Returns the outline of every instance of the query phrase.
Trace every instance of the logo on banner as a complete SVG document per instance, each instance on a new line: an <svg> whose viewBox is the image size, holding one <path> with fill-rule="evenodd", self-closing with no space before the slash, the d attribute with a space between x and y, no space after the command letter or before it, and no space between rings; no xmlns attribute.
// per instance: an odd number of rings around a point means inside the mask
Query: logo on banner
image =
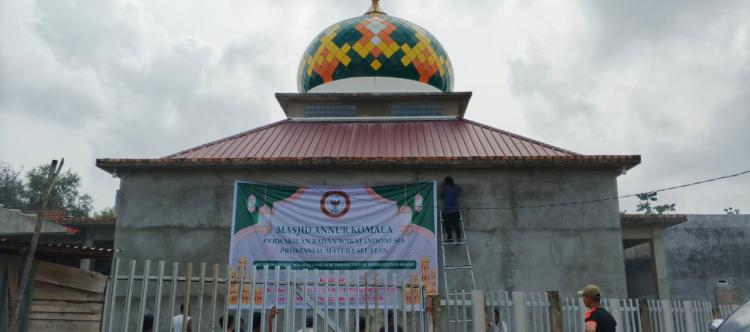
<svg viewBox="0 0 750 332"><path fill-rule="evenodd" d="M320 202L320 208L323 213L327 216L331 218L338 218L344 216L348 212L351 207L351 200L348 194L342 191L328 191L322 195Z"/></svg>

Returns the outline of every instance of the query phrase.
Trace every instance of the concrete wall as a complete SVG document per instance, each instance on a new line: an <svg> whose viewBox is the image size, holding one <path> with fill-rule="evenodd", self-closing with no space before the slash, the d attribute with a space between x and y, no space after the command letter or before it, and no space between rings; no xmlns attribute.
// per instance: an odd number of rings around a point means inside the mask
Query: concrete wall
<svg viewBox="0 0 750 332"><path fill-rule="evenodd" d="M463 187L462 206L502 207L513 205L528 205L575 201L617 195L616 171L603 169L439 169L379 170L329 168L267 171L180 171L120 172L121 186L118 198L118 219L114 246L122 250L121 257L139 259L161 259L184 262L227 262L234 180L240 179L283 184L389 184L442 178L449 174ZM600 284L607 296L622 297L626 295L625 272L617 200L598 203L560 207L506 210L471 210L465 214L478 287L514 290L561 290L563 296L568 296L587 283ZM468 278L454 275L452 287L469 288ZM458 259L458 247L452 247L449 256Z"/></svg>
<svg viewBox="0 0 750 332"><path fill-rule="evenodd" d="M729 286L740 288L740 296L744 298L750 296L750 215L688 215L688 222L664 230L664 242L668 265L668 276L671 294L674 299L714 299L714 289L718 280L728 280Z"/></svg>
<svg viewBox="0 0 750 332"><path fill-rule="evenodd" d="M36 221L36 215L22 213L18 210L8 209L0 207L0 234L7 235L14 235L33 234ZM48 221L42 220L41 231L43 233L56 233L67 234L67 229L63 226Z"/></svg>

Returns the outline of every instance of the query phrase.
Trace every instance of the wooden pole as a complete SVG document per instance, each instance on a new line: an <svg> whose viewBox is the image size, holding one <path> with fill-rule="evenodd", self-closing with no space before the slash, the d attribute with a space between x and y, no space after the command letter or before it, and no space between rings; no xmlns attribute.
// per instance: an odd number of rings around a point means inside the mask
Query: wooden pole
<svg viewBox="0 0 750 332"><path fill-rule="evenodd" d="M560 296L558 291L547 291L547 296L549 303L549 322L550 332L563 332L563 327L562 310Z"/></svg>
<svg viewBox="0 0 750 332"><path fill-rule="evenodd" d="M653 331L653 326L651 317L650 308L647 299L638 299L641 330L641 331L648 332Z"/></svg>
<svg viewBox="0 0 750 332"><path fill-rule="evenodd" d="M485 332L487 328L486 323L486 313L484 292L480 290L473 290L471 294L472 302L473 313L472 317L473 323L473 332Z"/></svg>
<svg viewBox="0 0 750 332"><path fill-rule="evenodd" d="M432 304L431 306L432 312L432 332L443 332L442 325L442 310L440 302L440 296L436 295L429 296Z"/></svg>
<svg viewBox="0 0 750 332"><path fill-rule="evenodd" d="M64 159L60 159L59 165L57 160L52 160L49 169L46 183L42 193L42 199L41 206L37 214L32 240L22 273L21 282L19 289L19 297L13 312L13 317L11 321L10 331L14 332L19 330L21 323L21 311L27 292L31 295L29 289L31 276L30 276L41 230L41 226L48 203L48 197L61 170L64 163Z"/></svg>

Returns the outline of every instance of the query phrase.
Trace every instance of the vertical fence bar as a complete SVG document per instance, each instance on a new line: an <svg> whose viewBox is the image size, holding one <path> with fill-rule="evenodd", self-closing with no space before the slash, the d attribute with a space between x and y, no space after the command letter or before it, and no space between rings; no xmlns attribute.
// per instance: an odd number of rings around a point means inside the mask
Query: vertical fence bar
<svg viewBox="0 0 750 332"><path fill-rule="evenodd" d="M294 277L294 273L292 269L291 271L291 266L287 266L286 275L285 309L284 316L284 331L288 331L293 330L294 326L294 319L295 315L294 310L294 297L294 283L295 285ZM303 327L304 330L304 324Z"/></svg>
<svg viewBox="0 0 750 332"><path fill-rule="evenodd" d="M365 289L364 287L365 292L364 296L365 306L365 332L369 332L370 319L369 302L370 291L369 290L369 272L365 271L364 273Z"/></svg>
<svg viewBox="0 0 750 332"><path fill-rule="evenodd" d="M416 324L417 319L416 318L416 301L417 297L415 295L416 291L415 290L415 279L412 275L410 286L411 311L412 327L411 331L417 331Z"/></svg>
<svg viewBox="0 0 750 332"><path fill-rule="evenodd" d="M279 299L279 293L280 287L279 289L280 277L280 265L276 265L275 268L275 300L274 305L277 309L278 311ZM275 318L274 316L273 325L273 332L277 332L278 322L278 314Z"/></svg>
<svg viewBox="0 0 750 332"><path fill-rule="evenodd" d="M345 306L344 329L345 330L349 329L351 303L350 298L351 300L351 271L346 269L344 279L345 277L345 295L346 299Z"/></svg>
<svg viewBox="0 0 750 332"><path fill-rule="evenodd" d="M242 314L241 306L243 299L244 287L246 268L241 265L237 267L239 269L237 285L237 296L236 311L233 320L232 326L236 329L238 328ZM225 324L229 324L229 317L227 316L224 320ZM226 326L221 328L226 329Z"/></svg>
<svg viewBox="0 0 750 332"><path fill-rule="evenodd" d="M613 299L609 299L608 301L610 309L610 311L612 314L614 318L617 325L615 325L621 327L623 326L621 310L620 301L620 299L615 298Z"/></svg>
<svg viewBox="0 0 750 332"><path fill-rule="evenodd" d="M175 316L175 310L174 312L175 307L176 295L177 290L178 278L179 263L173 261L172 269L171 284L172 288L171 290L170 297L169 318Z"/></svg>
<svg viewBox="0 0 750 332"><path fill-rule="evenodd" d="M341 307L341 305L340 288L342 275L341 277L341 271L336 271L335 274L335 302L334 300L335 308L335 324L337 332L340 328L339 312Z"/></svg>
<svg viewBox="0 0 750 332"><path fill-rule="evenodd" d="M485 307L485 298L484 293L480 290L473 290L471 294L473 314L472 320L473 324L473 332L485 332L486 328L484 322L486 318Z"/></svg>
<svg viewBox="0 0 750 332"><path fill-rule="evenodd" d="M360 277L355 272L356 278L355 276L356 280L354 280L355 284L355 318L354 316L355 321L356 331L359 332L360 330L360 312L359 308L360 292L360 280L359 282Z"/></svg>
<svg viewBox="0 0 750 332"><path fill-rule="evenodd" d="M116 306L117 290L117 285L119 277L120 258L116 258L114 263L114 267L112 275L112 286L110 300L109 313L109 317L107 321L107 331L111 332L114 324L114 315Z"/></svg>
<svg viewBox="0 0 750 332"><path fill-rule="evenodd" d="M136 261L131 259L130 264L130 271L128 277L128 281L126 297L126 301L125 316L123 322L123 331L128 331L129 320L132 296L133 285L136 266Z"/></svg>
<svg viewBox="0 0 750 332"><path fill-rule="evenodd" d="M231 265L227 263L226 268L226 278L225 291L224 304L222 308L223 314L220 319L224 325L221 326L223 330L226 330L226 325L228 321L229 306L231 302L232 280L232 275L233 269Z"/></svg>
<svg viewBox="0 0 750 332"><path fill-rule="evenodd" d="M672 319L672 303L668 300L661 300L661 306L662 312L664 319L664 331L667 332L674 332L675 330L674 322Z"/></svg>
<svg viewBox="0 0 750 332"><path fill-rule="evenodd" d="M393 318L393 328L398 332L398 308L399 308L398 304L398 300L401 295L398 288L398 275L394 273L393 276L393 307L391 307L391 311Z"/></svg>
<svg viewBox="0 0 750 332"><path fill-rule="evenodd" d="M308 307L307 301L308 295L307 291L308 287L308 270L304 268L303 272L302 283L303 290L302 288L302 298L303 296L302 303L303 304L302 311L302 317L303 317L305 326L306 326L307 316L307 305Z"/></svg>
<svg viewBox="0 0 750 332"><path fill-rule="evenodd" d="M421 332L425 332L425 314L427 306L427 304L425 301L425 296L424 291L425 287L424 283L424 279L420 277L418 280L419 284L419 297L422 309L419 311L419 315L420 321L419 323Z"/></svg>
<svg viewBox="0 0 750 332"><path fill-rule="evenodd" d="M186 294L184 298L184 310L185 310L183 318L182 326L182 331L187 331L187 326L189 321L190 305L190 300L192 280L192 262L187 264L186 277Z"/></svg>
<svg viewBox="0 0 750 332"><path fill-rule="evenodd" d="M267 289L269 273L268 265L266 264L264 267L263 289L262 292L263 292L261 308L261 331L266 331L266 295L268 295Z"/></svg>
<svg viewBox="0 0 750 332"><path fill-rule="evenodd" d="M135 328L142 329L143 325L144 315L146 305L148 290L148 281L150 274L150 265L151 261L147 259L145 261L142 279L141 286L140 302L138 314L138 324Z"/></svg>
<svg viewBox="0 0 750 332"><path fill-rule="evenodd" d="M404 328L408 330L409 324L408 326L407 315L407 302L408 304L407 298L408 294L406 290L407 285L406 281L402 276L401 283L401 288L402 292L401 301L401 309L403 324Z"/></svg>
<svg viewBox="0 0 750 332"><path fill-rule="evenodd" d="M685 301L684 303L685 319L686 325L685 323L686 331L687 332L697 332L695 321L694 310L694 306L692 301Z"/></svg>
<svg viewBox="0 0 750 332"><path fill-rule="evenodd" d="M250 268L252 269L252 273L250 282L251 284L249 297L250 301L249 306L248 321L245 332L250 332L253 323L254 309L256 298L256 288L257 266L251 263ZM261 303L263 302L263 298L261 295Z"/></svg>
<svg viewBox="0 0 750 332"><path fill-rule="evenodd" d="M162 259L158 263L158 271L156 296L154 320L154 324L153 329L155 331L159 331L159 323L161 311L161 305L163 285L165 268L165 263Z"/></svg>
<svg viewBox="0 0 750 332"><path fill-rule="evenodd" d="M320 274L319 270L314 270L314 283L312 284L314 295L313 308L313 328L316 332L317 330L318 313L317 310L319 298L319 288L318 286L320 281L319 278L319 274Z"/></svg>
<svg viewBox="0 0 750 332"><path fill-rule="evenodd" d="M198 301L198 308L197 331L201 331L203 304L204 291L205 281L206 263L202 262L200 266L200 281Z"/></svg>
<svg viewBox="0 0 750 332"><path fill-rule="evenodd" d="M379 280L379 275L377 271L376 270L373 274L374 284L374 321L377 325L379 317L379 308L380 310L379 303L380 305L379 296L380 291L379 286L380 285Z"/></svg>
<svg viewBox="0 0 750 332"><path fill-rule="evenodd" d="M468 332L468 303L466 297L467 293L466 290L462 290L461 293L461 298L463 318L463 331Z"/></svg>
<svg viewBox="0 0 750 332"><path fill-rule="evenodd" d="M461 330L460 326L461 320L461 308L459 302L459 291L455 290L453 294L453 297L455 312L454 326L456 331L460 331Z"/></svg>
<svg viewBox="0 0 750 332"><path fill-rule="evenodd" d="M389 332L388 319L388 309L387 311L388 303L387 299L388 289L388 274L384 272L384 292L383 290L384 296L383 306L384 318L384 322L383 326L385 332Z"/></svg>
<svg viewBox="0 0 750 332"><path fill-rule="evenodd" d="M522 292L512 292L512 296L514 311L514 320L516 324L512 331L521 332L528 332L526 321L525 304L525 294Z"/></svg>
<svg viewBox="0 0 750 332"><path fill-rule="evenodd" d="M445 292L445 304L446 322L448 323L446 331L449 332L451 331L451 321L452 317L451 312L451 301L450 303L451 298L451 294L446 287Z"/></svg>
<svg viewBox="0 0 750 332"><path fill-rule="evenodd" d="M329 290L330 285L329 281L331 270L325 270L323 274L324 275L323 279L324 283L324 303L323 305L324 309L324 313L325 313L323 318L324 322L324 330L328 332L329 321L328 323L329 313L329 304L330 288Z"/></svg>
<svg viewBox="0 0 750 332"><path fill-rule="evenodd" d="M213 332L215 328L216 314L216 308L218 293L218 286L219 268L219 264L213 264L212 269L212 291L211 316L209 332ZM154 330L157 331L159 330Z"/></svg>

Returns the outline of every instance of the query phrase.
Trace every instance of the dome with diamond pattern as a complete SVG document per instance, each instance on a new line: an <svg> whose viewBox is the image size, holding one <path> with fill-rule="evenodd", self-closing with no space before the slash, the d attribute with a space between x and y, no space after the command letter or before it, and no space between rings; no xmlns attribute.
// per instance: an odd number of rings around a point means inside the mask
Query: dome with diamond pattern
<svg viewBox="0 0 750 332"><path fill-rule="evenodd" d="M390 88L397 86L405 86L407 91L417 89L411 92L451 92L453 85L453 74L450 60L446 52L435 37L423 28L411 22L388 15L379 9L378 1L373 1L373 6L364 15L345 20L326 28L310 43L301 60L298 73L298 92L331 92L342 87L346 89L358 83L351 80L366 78L365 82L386 82ZM347 91L346 92L384 92L379 89L371 91ZM333 90L325 86L337 86Z"/></svg>

